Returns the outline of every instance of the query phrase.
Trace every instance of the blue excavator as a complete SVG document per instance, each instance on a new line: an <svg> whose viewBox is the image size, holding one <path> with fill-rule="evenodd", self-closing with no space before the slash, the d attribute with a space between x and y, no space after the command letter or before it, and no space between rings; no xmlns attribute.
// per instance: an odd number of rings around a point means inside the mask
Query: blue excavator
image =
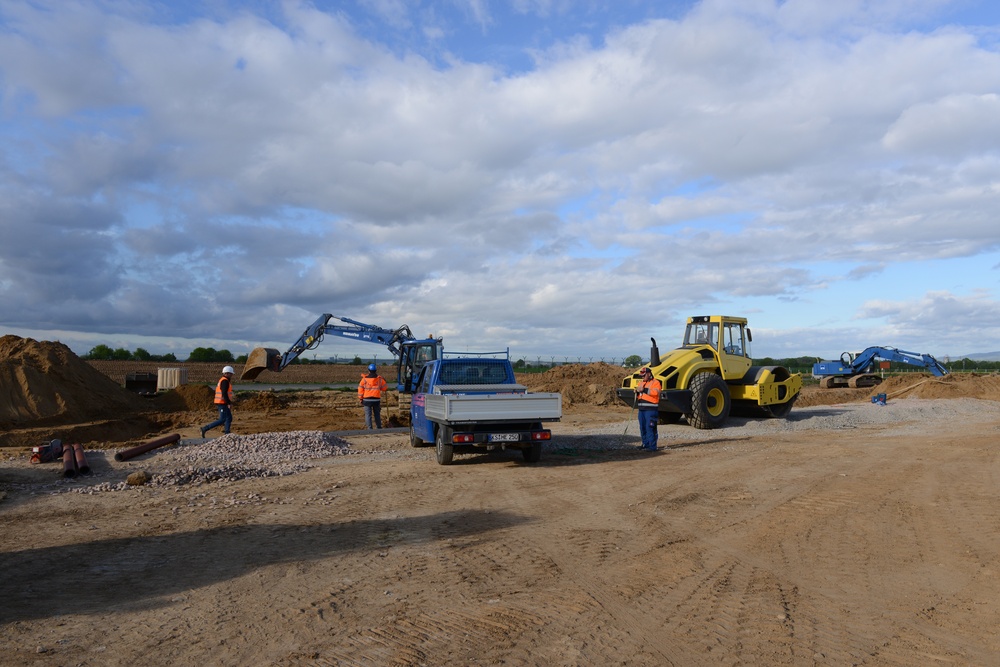
<svg viewBox="0 0 1000 667"><path fill-rule="evenodd" d="M324 314L305 330L298 340L285 353L273 348L258 347L250 352L240 381L254 380L264 371L279 372L307 350L316 348L328 333L351 339L385 345L396 356L397 374L397 389L402 393L412 393L412 384L425 362L443 358L443 344L441 338L416 339L407 324L394 329L389 329L330 314ZM332 324L330 320L336 320L345 324Z"/></svg>
<svg viewBox="0 0 1000 667"><path fill-rule="evenodd" d="M876 363L880 361L897 362L921 368L936 376L948 375L949 371L931 355L911 352L891 347L872 346L859 353L844 352L839 361L820 361L814 364L812 375L820 380L820 387L825 389L849 387L853 388L874 387L882 382L881 376L873 372L876 368Z"/></svg>

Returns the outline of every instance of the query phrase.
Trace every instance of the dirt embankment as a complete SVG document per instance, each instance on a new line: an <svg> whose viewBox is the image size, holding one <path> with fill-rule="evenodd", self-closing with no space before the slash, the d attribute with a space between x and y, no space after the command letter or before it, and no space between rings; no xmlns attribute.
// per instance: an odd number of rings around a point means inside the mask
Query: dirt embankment
<svg viewBox="0 0 1000 667"><path fill-rule="evenodd" d="M910 398L937 399L974 398L985 400L1000 401L1000 375L956 374L938 377L922 373L906 373L901 375L889 377L876 387L859 389L820 389L816 386L806 387L795 405L802 407L816 405L826 405L869 400L878 394L885 393L888 400Z"/></svg>
<svg viewBox="0 0 1000 667"><path fill-rule="evenodd" d="M0 429L7 430L28 425L39 426L56 425L112 418L123 413L134 413L141 409L141 399L82 361L65 345L55 342L41 342L8 335L0 339Z"/></svg>

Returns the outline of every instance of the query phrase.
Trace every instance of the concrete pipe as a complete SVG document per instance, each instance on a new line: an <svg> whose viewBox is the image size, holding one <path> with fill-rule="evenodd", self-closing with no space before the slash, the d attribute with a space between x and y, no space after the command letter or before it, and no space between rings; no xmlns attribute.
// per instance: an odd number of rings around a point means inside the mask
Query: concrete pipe
<svg viewBox="0 0 1000 667"><path fill-rule="evenodd" d="M172 434L156 439L152 440L144 444L116 453L114 457L116 461L123 461L160 447L179 441L181 435L177 434Z"/></svg>

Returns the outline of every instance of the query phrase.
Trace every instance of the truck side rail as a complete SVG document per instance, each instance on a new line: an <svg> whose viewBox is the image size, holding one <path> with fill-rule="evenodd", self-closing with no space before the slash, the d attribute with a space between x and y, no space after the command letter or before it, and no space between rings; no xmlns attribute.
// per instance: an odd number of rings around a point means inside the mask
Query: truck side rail
<svg viewBox="0 0 1000 667"><path fill-rule="evenodd" d="M476 393L527 393L527 387L520 384L452 384L448 385L436 385L433 389L433 394Z"/></svg>

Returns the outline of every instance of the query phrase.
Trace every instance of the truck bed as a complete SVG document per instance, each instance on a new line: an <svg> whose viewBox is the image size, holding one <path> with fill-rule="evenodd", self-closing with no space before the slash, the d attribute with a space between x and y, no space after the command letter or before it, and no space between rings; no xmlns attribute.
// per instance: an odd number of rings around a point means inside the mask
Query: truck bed
<svg viewBox="0 0 1000 667"><path fill-rule="evenodd" d="M426 395L424 408L427 418L434 421L447 423L505 421L556 421L561 419L562 396L558 393L523 393L523 387L508 384L504 385L441 386L437 389L442 392L458 391L477 392L485 391L506 393L438 393Z"/></svg>

